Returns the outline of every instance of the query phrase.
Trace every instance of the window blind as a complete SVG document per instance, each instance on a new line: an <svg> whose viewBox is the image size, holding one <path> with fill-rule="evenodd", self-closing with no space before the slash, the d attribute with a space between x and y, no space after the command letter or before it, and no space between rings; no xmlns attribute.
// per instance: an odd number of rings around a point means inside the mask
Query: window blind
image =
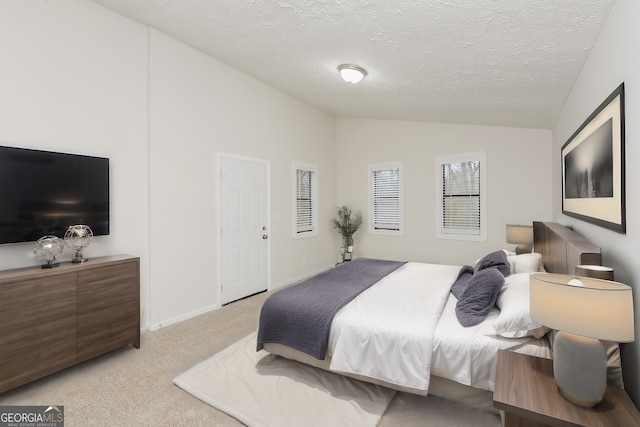
<svg viewBox="0 0 640 427"><path fill-rule="evenodd" d="M313 197L314 186L313 177L313 171L297 169L296 174L296 201L297 205L296 212L297 232L301 233L313 231L313 218L314 214Z"/></svg>
<svg viewBox="0 0 640 427"><path fill-rule="evenodd" d="M480 161L475 160L442 164L442 232L463 234L480 235L481 229L481 214Z"/></svg>
<svg viewBox="0 0 640 427"><path fill-rule="evenodd" d="M400 229L400 169L391 169L373 170L373 227L377 230L392 230L396 231Z"/></svg>

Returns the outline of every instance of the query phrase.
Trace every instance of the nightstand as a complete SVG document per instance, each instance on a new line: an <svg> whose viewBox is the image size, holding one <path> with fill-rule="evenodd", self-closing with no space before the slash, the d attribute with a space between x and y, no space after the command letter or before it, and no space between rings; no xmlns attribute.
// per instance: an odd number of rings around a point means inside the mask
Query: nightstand
<svg viewBox="0 0 640 427"><path fill-rule="evenodd" d="M593 408L582 408L567 401L559 394L553 375L552 360L530 356L504 350L498 351L495 388L493 397L494 407L505 412L505 427L570 426L618 426L622 427L640 426L640 414L624 390L616 387L608 386L603 401Z"/></svg>

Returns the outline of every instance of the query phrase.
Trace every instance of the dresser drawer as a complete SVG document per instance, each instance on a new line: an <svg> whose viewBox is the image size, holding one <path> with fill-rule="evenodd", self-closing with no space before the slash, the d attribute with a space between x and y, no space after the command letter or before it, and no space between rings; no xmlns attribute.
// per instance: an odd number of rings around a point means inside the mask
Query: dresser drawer
<svg viewBox="0 0 640 427"><path fill-rule="evenodd" d="M82 271L78 273L78 293L91 292L103 288L109 288L115 285L125 283L129 283L137 288L138 281L139 267L137 262L129 262L116 265L91 269L90 271Z"/></svg>
<svg viewBox="0 0 640 427"><path fill-rule="evenodd" d="M0 368L0 393L56 372L74 365L77 361L76 356L76 345L75 334L65 337L59 337L55 338L49 337L41 341L40 345L27 349L19 354L14 356L9 356L1 355L3 362Z"/></svg>
<svg viewBox="0 0 640 427"><path fill-rule="evenodd" d="M116 306L108 307L78 316L78 357L79 361L104 353L127 344L137 344L139 329L139 309L137 300Z"/></svg>
<svg viewBox="0 0 640 427"><path fill-rule="evenodd" d="M137 283L129 282L122 282L106 287L96 289L90 292L82 292L78 294L78 315L90 314L95 311L129 302L138 300L138 288Z"/></svg>
<svg viewBox="0 0 640 427"><path fill-rule="evenodd" d="M6 354L7 348L19 349L37 345L41 339L56 339L63 336L74 336L77 322L77 306L75 296L68 298L53 301L46 304L41 304L26 308L20 308L16 310L0 312L0 361L4 361L1 356Z"/></svg>
<svg viewBox="0 0 640 427"><path fill-rule="evenodd" d="M62 299L17 310L0 312L0 392L24 383L47 375L70 366L76 362L76 354L77 340L76 336L77 318L77 307L75 297Z"/></svg>
<svg viewBox="0 0 640 427"><path fill-rule="evenodd" d="M77 275L73 273L69 273L22 281L16 281L5 283L0 283L0 312L17 310L23 308L31 307L35 305L44 304L60 299L75 297L77 290Z"/></svg>

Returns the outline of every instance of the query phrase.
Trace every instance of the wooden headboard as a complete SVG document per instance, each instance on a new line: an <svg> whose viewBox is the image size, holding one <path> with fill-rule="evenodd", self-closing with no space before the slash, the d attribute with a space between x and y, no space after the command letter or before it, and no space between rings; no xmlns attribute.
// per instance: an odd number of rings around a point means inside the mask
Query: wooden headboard
<svg viewBox="0 0 640 427"><path fill-rule="evenodd" d="M534 240L534 251L542 254L542 258L546 272L565 274L575 274L575 266L583 264L592 265L602 265L602 261L601 248L594 244L565 226L552 222L533 222Z"/></svg>

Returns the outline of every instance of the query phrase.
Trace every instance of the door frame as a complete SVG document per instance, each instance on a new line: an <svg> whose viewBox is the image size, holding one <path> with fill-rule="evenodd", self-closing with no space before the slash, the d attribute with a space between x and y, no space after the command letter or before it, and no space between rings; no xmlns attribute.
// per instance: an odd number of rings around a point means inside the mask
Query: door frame
<svg viewBox="0 0 640 427"><path fill-rule="evenodd" d="M266 218L268 235L266 252L267 264L267 291L271 290L271 242L272 238L271 227L271 187L270 182L271 178L270 169L270 161L263 159L245 156L222 152L217 152L217 184L216 207L216 236L217 242L216 246L217 254L217 297L218 305L222 307L222 264L221 219L221 167L222 159L228 159L247 162L260 163L266 166L267 183L266 206Z"/></svg>

